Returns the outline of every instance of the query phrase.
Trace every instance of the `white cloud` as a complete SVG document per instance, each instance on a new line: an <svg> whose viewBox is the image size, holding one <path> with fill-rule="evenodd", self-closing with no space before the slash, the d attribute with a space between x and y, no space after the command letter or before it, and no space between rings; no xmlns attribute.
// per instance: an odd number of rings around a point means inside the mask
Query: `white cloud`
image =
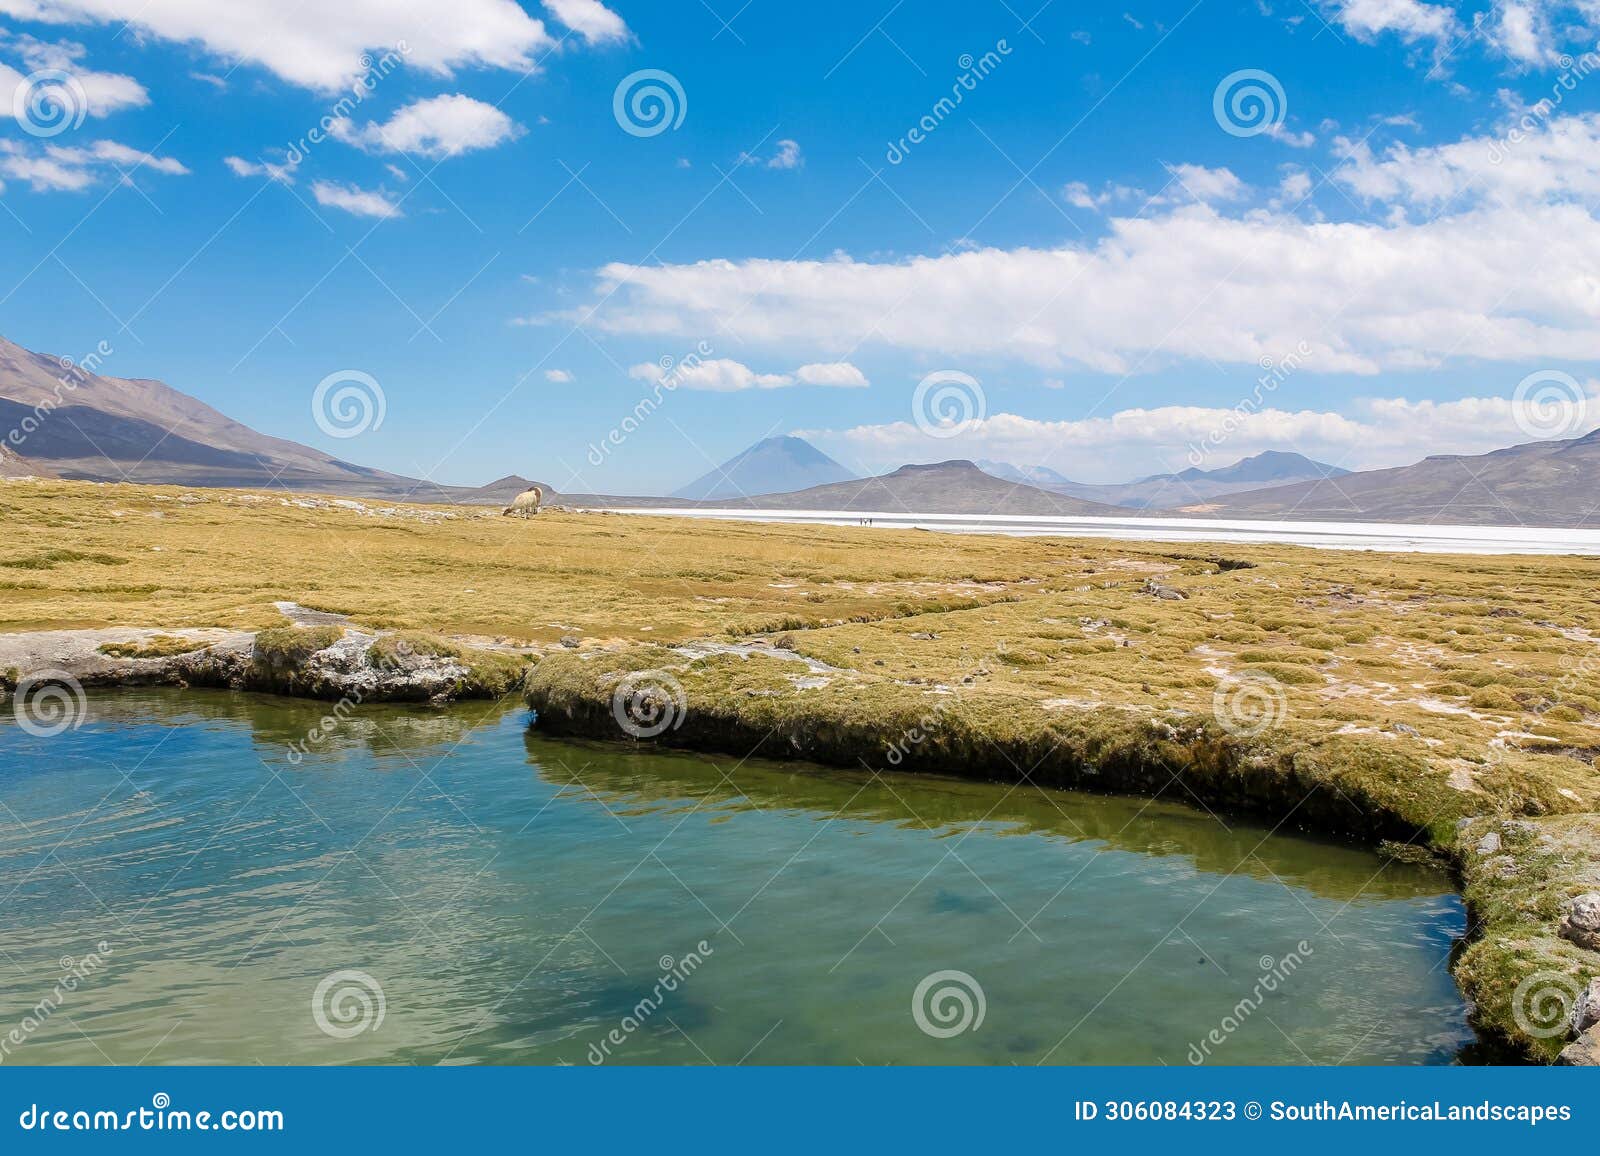
<svg viewBox="0 0 1600 1156"><path fill-rule="evenodd" d="M848 362L804 364L796 370L794 376L801 384L853 388L864 388L870 384L860 369Z"/></svg>
<svg viewBox="0 0 1600 1156"><path fill-rule="evenodd" d="M859 369L848 362L815 363L802 366L792 373L758 373L742 363L729 359L709 359L690 365L681 365L674 370L664 370L655 363L642 363L629 368L629 376L652 383L666 376L672 377L680 388L713 392L735 392L753 389L774 389L800 385L836 387L864 387L869 383Z"/></svg>
<svg viewBox="0 0 1600 1156"><path fill-rule="evenodd" d="M123 109L142 107L149 103L148 93L138 81L127 75L94 71L83 64L86 51L83 45L67 41L48 43L26 35L11 37L6 46L8 53L21 61L22 70L0 62L0 117L15 117L18 100L41 99L55 103L55 107L43 110L52 125L62 112L69 121L80 115L101 119ZM38 82L32 93L22 91L30 76L41 71L66 73L68 81ZM55 96L49 92L52 88L60 90Z"/></svg>
<svg viewBox="0 0 1600 1156"><path fill-rule="evenodd" d="M1282 178L1279 187L1279 198L1283 204L1292 207L1301 203L1313 193L1313 182L1308 172L1298 169L1289 169Z"/></svg>
<svg viewBox="0 0 1600 1156"><path fill-rule="evenodd" d="M727 359L707 359L692 365L681 365L670 373L680 388L716 392L733 392L751 389L771 389L794 385L794 376L783 374L759 374L740 362ZM630 368L629 375L637 379L654 382L663 376L664 371L655 363L643 363Z"/></svg>
<svg viewBox="0 0 1600 1156"><path fill-rule="evenodd" d="M1143 190L1108 182L1098 193L1091 190L1087 184L1081 181L1072 181L1062 188L1063 199L1076 207L1097 211L1113 203L1128 203L1147 199L1147 195Z"/></svg>
<svg viewBox="0 0 1600 1156"><path fill-rule="evenodd" d="M558 384L565 384L570 383L575 379L569 371L561 369L551 369L545 371L544 376L547 382Z"/></svg>
<svg viewBox="0 0 1600 1156"><path fill-rule="evenodd" d="M364 190L353 184L346 185L324 180L317 180L311 184L311 192L319 204L349 212L355 215L383 219L403 216L397 204L381 191L373 190Z"/></svg>
<svg viewBox="0 0 1600 1156"><path fill-rule="evenodd" d="M186 175L189 171L181 162L169 157L159 157L111 140L99 140L83 147L0 140L0 177L24 181L35 191L79 191L97 184L105 177L115 175L120 179L129 179L139 171L151 171L171 175Z"/></svg>
<svg viewBox="0 0 1600 1156"><path fill-rule="evenodd" d="M189 171L183 164L172 158L161 157L109 140L95 141L88 149L67 147L50 149L53 155L73 158L75 163L93 164L102 163L130 170L137 168L148 169L172 175L186 175Z"/></svg>
<svg viewBox="0 0 1600 1156"><path fill-rule="evenodd" d="M993 360L1125 374L1199 358L1234 365L1280 356L1305 342L1317 373L1365 373L1436 366L1454 358L1512 362L1600 358L1600 224L1590 206L1600 203L1600 152L1590 142L1600 125L1575 118L1554 123L1547 138L1525 140L1499 167L1487 161L1492 140L1466 141L1447 150L1394 151L1383 160L1354 156L1346 180L1364 195L1407 203L1447 193L1468 169L1518 199L1489 198L1416 224L1399 219L1329 223L1258 209L1230 216L1196 204L1147 217L1112 219L1103 239L1053 248L986 248L896 261L748 259L642 266L614 263L599 270L594 324L607 332L682 337L717 331L749 347L776 351L798 347L842 354L859 346L888 348L921 356L929 368ZM1427 174L1443 171L1439 187Z"/></svg>
<svg viewBox="0 0 1600 1156"><path fill-rule="evenodd" d="M1323 9L1329 20L1367 42L1389 33L1409 44L1430 43L1436 70L1468 40L1476 39L1501 56L1524 68L1555 63L1562 44L1568 41L1591 49L1600 18L1600 5L1593 0L1493 0L1486 11L1475 11L1468 22L1450 5L1412 0L1328 0Z"/></svg>
<svg viewBox="0 0 1600 1156"><path fill-rule="evenodd" d="M1168 170L1184 191L1200 202L1234 201L1243 198L1249 191L1248 186L1226 167L1214 168L1192 164L1167 165Z"/></svg>
<svg viewBox="0 0 1600 1156"><path fill-rule="evenodd" d="M1303 131L1297 132L1288 128L1285 123L1272 123L1265 131L1266 135L1277 141L1290 147L1302 149L1309 148L1315 143L1316 137L1310 131Z"/></svg>
<svg viewBox="0 0 1600 1156"><path fill-rule="evenodd" d="M881 470L909 462L965 457L1006 461L1021 465L1047 465L1078 481L1126 481L1136 475L1179 470L1198 463L1213 469L1267 449L1294 451L1349 469L1381 468L1411 463L1436 453L1480 453L1531 440L1519 427L1510 398L1492 397L1440 402L1387 398L1361 400L1348 413L1267 408L1248 414L1229 407L1179 406L1131 409L1085 420L1041 421L1006 413L991 415L951 438L932 439L911 420L839 430L817 429L798 431L826 450ZM1600 392L1600 382L1588 382L1589 394ZM1584 412L1597 413L1592 399Z"/></svg>
<svg viewBox="0 0 1600 1156"><path fill-rule="evenodd" d="M798 168L803 166L804 160L800 145L792 139L783 139L778 142L777 152L767 162L767 167L772 169L789 170Z"/></svg>
<svg viewBox="0 0 1600 1156"><path fill-rule="evenodd" d="M625 41L631 34L622 18L607 8L597 0L545 0L544 6L559 22L578 34L590 44Z"/></svg>
<svg viewBox="0 0 1600 1156"><path fill-rule="evenodd" d="M1460 22L1454 10L1446 5L1424 3L1419 0L1339 0L1333 5L1331 16L1333 21L1359 38L1370 39L1386 32L1394 33L1407 43L1421 40L1448 41L1460 32Z"/></svg>
<svg viewBox="0 0 1600 1156"><path fill-rule="evenodd" d="M0 0L0 14L37 22L66 25L127 24L142 34L168 41L197 44L224 60L258 65L295 84L328 93L345 86L364 73L362 54L398 51L402 41L407 64L442 77L468 65L530 71L556 43L543 24L513 0L340 0L336 3L296 5L277 0L228 0L224 4L202 0Z"/></svg>
<svg viewBox="0 0 1600 1156"><path fill-rule="evenodd" d="M784 139L777 142L776 152L769 158L764 159L758 155L747 152L740 153L736 161L737 165L763 167L778 170L791 170L803 167L804 159L801 147L797 141L790 139Z"/></svg>
<svg viewBox="0 0 1600 1156"><path fill-rule="evenodd" d="M1079 181L1067 183L1062 192L1063 198L1076 207L1092 210L1097 208L1097 203L1086 183Z"/></svg>
<svg viewBox="0 0 1600 1156"><path fill-rule="evenodd" d="M1538 65L1552 60L1556 54L1552 45L1553 38L1544 4L1522 0L1501 0L1485 26L1485 36L1510 59L1524 65Z"/></svg>
<svg viewBox="0 0 1600 1156"><path fill-rule="evenodd" d="M338 139L371 152L410 153L440 159L479 149L492 148L520 134L522 129L497 107L461 94L453 94L416 101L401 108L385 123L370 122L360 127L346 117L335 120L330 127L331 134Z"/></svg>
<svg viewBox="0 0 1600 1156"><path fill-rule="evenodd" d="M1367 200L1398 202L1430 209L1481 202L1504 204L1562 201L1600 203L1600 113L1563 117L1542 125L1535 108L1498 139L1470 138L1445 145L1414 149L1395 143L1380 159L1366 143L1339 138L1333 148L1344 159L1333 178Z"/></svg>
<svg viewBox="0 0 1600 1156"><path fill-rule="evenodd" d="M281 164L268 161L252 162L236 156L226 156L223 163L237 176L244 177L263 176L283 184L290 185L294 184L294 174L298 167L298 160L287 160Z"/></svg>

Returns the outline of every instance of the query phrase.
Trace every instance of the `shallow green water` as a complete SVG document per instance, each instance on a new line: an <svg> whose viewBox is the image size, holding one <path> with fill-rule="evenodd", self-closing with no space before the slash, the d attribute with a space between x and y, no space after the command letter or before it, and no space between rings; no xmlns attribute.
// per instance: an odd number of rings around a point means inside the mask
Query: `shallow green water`
<svg viewBox="0 0 1600 1156"><path fill-rule="evenodd" d="M0 1034L21 1024L24 1044L5 1048L4 1063L518 1063L522 1062L1151 1063L1185 1064L1215 1028L1209 1063L1447 1063L1470 1036L1445 960L1464 915L1443 874L1173 804L672 754L541 739L523 710L364 708L297 764L290 755L327 708L262 696L155 691L93 697L82 727L44 739L0 717ZM965 975L931 982L922 1021L937 1031L960 1026L960 1002L931 994L954 984L967 991L972 1023L953 1035L928 1034L912 1011L918 985L938 971ZM368 1003L336 997L361 987Z"/></svg>

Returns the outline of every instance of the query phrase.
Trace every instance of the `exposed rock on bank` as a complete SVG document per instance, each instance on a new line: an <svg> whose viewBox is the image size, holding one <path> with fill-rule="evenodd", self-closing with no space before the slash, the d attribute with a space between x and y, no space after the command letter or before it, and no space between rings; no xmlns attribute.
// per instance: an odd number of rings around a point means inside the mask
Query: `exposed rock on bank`
<svg viewBox="0 0 1600 1156"><path fill-rule="evenodd" d="M1600 1066L1600 1028L1592 1028L1563 1050L1559 1055L1556 1062L1564 1066Z"/></svg>
<svg viewBox="0 0 1600 1156"><path fill-rule="evenodd" d="M1561 935L1577 945L1600 952L1600 892L1589 892L1573 898L1568 904L1559 929ZM1596 1007L1600 1010L1600 996L1596 997Z"/></svg>
<svg viewBox="0 0 1600 1156"><path fill-rule="evenodd" d="M1473 937L1455 961L1457 978L1474 1003L1473 1018L1480 1028L1514 1046L1521 1054L1547 1062L1595 1062L1597 1051L1583 1040L1600 1014L1600 956L1584 937L1589 921L1600 909L1600 815L1575 814L1484 818L1461 823L1457 843Z"/></svg>
<svg viewBox="0 0 1600 1156"><path fill-rule="evenodd" d="M0 635L0 692L7 694L24 679L73 680L85 687L160 685L197 686L284 693L329 700L422 702L500 696L515 689L530 659L522 654L488 652L415 633L369 632L345 626L290 626L255 633L218 630L163 631L120 628Z"/></svg>

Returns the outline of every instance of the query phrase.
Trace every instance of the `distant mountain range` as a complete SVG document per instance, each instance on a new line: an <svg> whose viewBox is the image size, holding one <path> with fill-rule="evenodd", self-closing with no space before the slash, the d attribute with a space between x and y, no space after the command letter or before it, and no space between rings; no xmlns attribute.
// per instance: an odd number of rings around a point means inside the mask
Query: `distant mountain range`
<svg viewBox="0 0 1600 1156"><path fill-rule="evenodd" d="M1125 516L1126 510L1054 493L993 476L966 459L924 465L906 465L884 476L812 487L799 491L703 504L725 508L802 509L853 511L989 514L1082 515Z"/></svg>
<svg viewBox="0 0 1600 1156"><path fill-rule="evenodd" d="M707 501L797 491L810 487L851 480L854 474L803 439L790 436L765 438L671 495L675 498L693 501Z"/></svg>
<svg viewBox="0 0 1600 1156"><path fill-rule="evenodd" d="M1134 509L1167 509L1207 501L1219 496L1274 485L1345 476L1349 471L1314 461L1296 452L1266 451L1223 468L1208 470L1190 468L1178 473L1155 474L1126 483L1099 484L1074 482L1045 466L1018 467L1004 463L981 461L977 464L991 474L1069 496Z"/></svg>
<svg viewBox="0 0 1600 1156"><path fill-rule="evenodd" d="M1600 521L1600 434L1599 430L1571 440L1533 442L1475 456L1441 455L1405 467L1352 473L1291 453L1268 451L1221 469L1191 469L1118 484L1080 484L1047 467L960 460L902 467L883 476L861 479L799 437L767 438L666 498L563 494L540 482L549 501L568 505L804 509L855 511L1127 517L1132 511L1210 517L1454 524L1568 526ZM102 377L0 339L0 478L31 475L77 480L276 489L397 500L503 505L534 482L514 474L480 487L450 487L356 465L298 443L261 434L157 380Z"/></svg>
<svg viewBox="0 0 1600 1156"><path fill-rule="evenodd" d="M1438 455L1409 466L1350 474L1335 479L1250 490L1214 501L1186 506L1177 512L1211 517L1463 524L1570 526L1600 522L1600 432L1600 428L1575 439L1526 443L1480 455Z"/></svg>

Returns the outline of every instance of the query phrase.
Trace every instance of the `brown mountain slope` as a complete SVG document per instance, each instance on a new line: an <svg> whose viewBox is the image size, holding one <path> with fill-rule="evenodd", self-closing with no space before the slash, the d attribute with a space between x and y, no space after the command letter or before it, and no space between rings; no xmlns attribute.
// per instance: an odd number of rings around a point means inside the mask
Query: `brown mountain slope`
<svg viewBox="0 0 1600 1156"><path fill-rule="evenodd" d="M439 500L439 488L407 478L350 464L307 446L258 433L192 397L154 380L104 377L77 369L51 356L35 353L0 338L0 435L16 458L8 470L70 479L206 486L257 486L387 497L411 494L418 500Z"/></svg>
<svg viewBox="0 0 1600 1156"><path fill-rule="evenodd" d="M56 477L53 471L41 463L20 457L6 448L4 442L0 442L0 478L23 478L27 477L50 478Z"/></svg>
<svg viewBox="0 0 1600 1156"><path fill-rule="evenodd" d="M1232 494L1204 504L1184 507L1177 512L1221 518L1261 518L1453 524L1573 527L1600 523L1600 429L1576 439L1528 443L1480 455L1439 455L1408 466Z"/></svg>
<svg viewBox="0 0 1600 1156"><path fill-rule="evenodd" d="M796 492L696 504L703 507L856 511L860 512L994 514L1128 517L1126 509L1051 493L1023 484L1004 480L984 472L970 461L956 460L924 465L908 465L883 476L811 487Z"/></svg>

